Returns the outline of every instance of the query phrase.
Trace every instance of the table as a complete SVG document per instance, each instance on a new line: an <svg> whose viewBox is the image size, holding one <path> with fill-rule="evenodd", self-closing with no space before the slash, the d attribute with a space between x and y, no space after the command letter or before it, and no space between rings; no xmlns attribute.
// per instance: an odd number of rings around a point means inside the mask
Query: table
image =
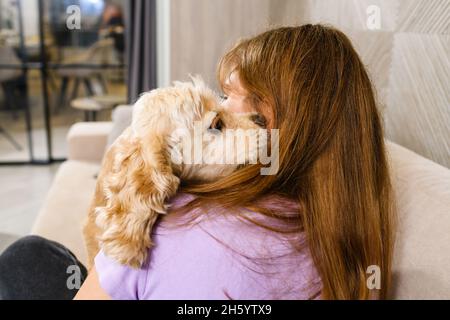
<svg viewBox="0 0 450 320"><path fill-rule="evenodd" d="M126 97L118 95L105 94L107 95L98 95L89 97L79 98L72 100L70 104L73 108L84 111L85 115L85 121L96 121L96 116L97 112L104 110L112 109L117 106L123 104L127 103Z"/></svg>

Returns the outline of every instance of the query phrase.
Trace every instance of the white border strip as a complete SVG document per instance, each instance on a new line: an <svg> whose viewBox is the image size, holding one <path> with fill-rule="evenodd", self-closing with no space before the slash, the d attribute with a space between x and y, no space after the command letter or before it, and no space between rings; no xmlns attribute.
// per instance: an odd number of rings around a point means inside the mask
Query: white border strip
<svg viewBox="0 0 450 320"><path fill-rule="evenodd" d="M171 4L171 0L156 0L156 4L157 42L157 83L158 87L164 87L169 86L171 82L170 69L170 59L171 61L170 46L171 39L170 36L170 26Z"/></svg>

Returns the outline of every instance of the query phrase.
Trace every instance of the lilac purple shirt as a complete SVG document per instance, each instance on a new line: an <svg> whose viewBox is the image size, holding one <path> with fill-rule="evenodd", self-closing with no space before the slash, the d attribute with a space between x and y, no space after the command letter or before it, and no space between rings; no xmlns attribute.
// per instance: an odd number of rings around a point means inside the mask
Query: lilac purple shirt
<svg viewBox="0 0 450 320"><path fill-rule="evenodd" d="M233 214L216 214L207 211L194 225L175 227L166 226L164 221L157 225L152 236L155 246L151 249L149 259L140 270L120 265L100 252L94 260L101 287L114 299L144 300L157 299L256 299L316 299L320 297L321 282L305 241L304 234L286 235L267 230L247 221L238 218ZM179 195L171 202L175 206L183 205L192 198L187 195ZM284 203L270 203L279 210L296 210L290 204ZM303 245L295 250L293 244Z"/></svg>

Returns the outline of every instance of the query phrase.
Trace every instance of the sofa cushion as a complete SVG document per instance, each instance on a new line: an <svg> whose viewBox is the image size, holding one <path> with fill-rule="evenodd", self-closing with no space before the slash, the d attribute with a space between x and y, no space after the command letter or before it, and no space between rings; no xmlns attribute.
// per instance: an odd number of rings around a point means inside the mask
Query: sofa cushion
<svg viewBox="0 0 450 320"><path fill-rule="evenodd" d="M67 136L68 150L68 159L72 160L92 162L96 162L100 163L103 157L107 143L108 137L113 126L112 122L81 122L75 124L71 127Z"/></svg>
<svg viewBox="0 0 450 320"><path fill-rule="evenodd" d="M99 164L69 160L63 163L55 176L54 181L48 193L43 206L40 211L32 229L32 233L58 242L64 245L75 254L80 261L85 264L87 259L82 233L82 228L95 190L96 176L99 170Z"/></svg>
<svg viewBox="0 0 450 320"><path fill-rule="evenodd" d="M128 105L122 105L115 108L112 114L112 122L113 120L112 128L109 133L107 147L109 147L122 133L131 123L132 119L132 106Z"/></svg>
<svg viewBox="0 0 450 320"><path fill-rule="evenodd" d="M394 255L393 276L393 299L450 299L450 170L420 156L411 151L395 144L389 142L388 149L391 166L391 174L398 207L397 237Z"/></svg>

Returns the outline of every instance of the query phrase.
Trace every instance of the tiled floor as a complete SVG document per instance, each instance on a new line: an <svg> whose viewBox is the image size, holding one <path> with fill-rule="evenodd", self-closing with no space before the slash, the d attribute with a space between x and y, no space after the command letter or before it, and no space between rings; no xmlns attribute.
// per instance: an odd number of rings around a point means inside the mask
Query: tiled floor
<svg viewBox="0 0 450 320"><path fill-rule="evenodd" d="M44 166L0 166L0 233L5 233L17 235L25 235L29 233L35 219L49 189L55 174L60 164L53 164Z"/></svg>

